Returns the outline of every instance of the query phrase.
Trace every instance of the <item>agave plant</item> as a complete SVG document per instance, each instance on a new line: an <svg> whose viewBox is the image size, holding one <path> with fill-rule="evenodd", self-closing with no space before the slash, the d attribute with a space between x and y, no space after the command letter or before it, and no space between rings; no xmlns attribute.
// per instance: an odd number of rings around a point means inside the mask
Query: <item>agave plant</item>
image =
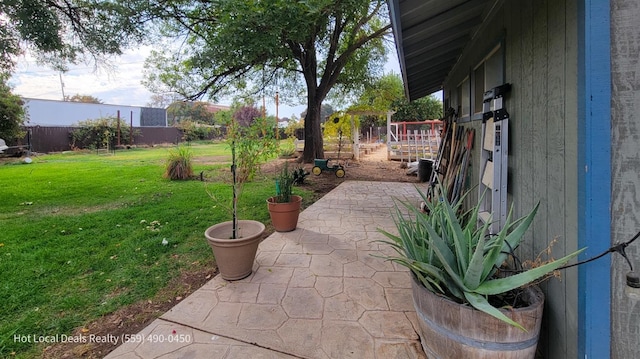
<svg viewBox="0 0 640 359"><path fill-rule="evenodd" d="M497 278L496 273L513 251L520 244L538 209L539 203L524 217L512 221L511 210L502 231L494 235L487 235L490 222L479 224L479 204L465 212L460 211L466 194L454 203L450 202L440 188L436 188L434 198L439 199L431 202L424 193L418 190L426 206L425 212L406 202L397 202L395 207L396 211L394 218L399 235L380 230L391 240L383 242L391 245L399 255L384 257L409 268L418 280L430 291L443 294L462 303L467 303L477 309L524 330L522 326L508 317L488 301L489 296L503 294L537 280L554 271L579 254L582 249L564 257L514 275Z"/></svg>

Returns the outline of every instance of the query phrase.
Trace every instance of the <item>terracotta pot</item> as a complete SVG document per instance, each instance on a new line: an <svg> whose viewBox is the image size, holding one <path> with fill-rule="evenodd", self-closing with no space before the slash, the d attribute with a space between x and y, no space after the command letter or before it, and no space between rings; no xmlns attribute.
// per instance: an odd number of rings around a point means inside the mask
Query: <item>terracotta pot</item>
<svg viewBox="0 0 640 359"><path fill-rule="evenodd" d="M501 309L505 314L525 328L526 332L508 324L470 306L457 303L445 297L431 292L418 282L412 275L412 283L414 304L420 328L421 343L428 358L511 359L535 358L543 311L544 295L538 287L524 288L523 299L528 303L527 307L508 310Z"/></svg>
<svg viewBox="0 0 640 359"><path fill-rule="evenodd" d="M220 274L223 279L231 281L245 278L251 274L258 246L261 240L265 227L262 223L250 220L238 220L238 239L231 239L232 235L233 227L232 221L223 222L210 227L205 231L205 236L209 244L213 251Z"/></svg>
<svg viewBox="0 0 640 359"><path fill-rule="evenodd" d="M288 232L296 229L301 206L302 197L297 195L291 195L291 202L285 203L276 203L276 197L270 197L267 202L271 220L275 230L279 232Z"/></svg>

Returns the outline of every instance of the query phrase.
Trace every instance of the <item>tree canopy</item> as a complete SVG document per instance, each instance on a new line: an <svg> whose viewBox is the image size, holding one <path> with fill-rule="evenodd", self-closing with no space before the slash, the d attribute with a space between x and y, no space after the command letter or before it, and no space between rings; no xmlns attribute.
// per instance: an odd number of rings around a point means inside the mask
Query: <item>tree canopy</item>
<svg viewBox="0 0 640 359"><path fill-rule="evenodd" d="M310 162L317 157L323 157L320 108L330 92L348 91L359 87L381 68L386 56L385 36L391 33L385 0L269 0L109 0L3 0L0 4L0 64L5 71L12 71L17 56L27 48L38 55L40 60L63 70L67 62L76 62L87 56L102 60L105 55L118 55L126 48L145 39L171 38L166 44L155 41L161 48L149 59L147 85L153 91L159 93L172 91L192 100L207 96L211 98L237 89L251 91L279 88L282 95L295 94L306 97L307 111L304 130L305 140L304 161Z"/></svg>
<svg viewBox="0 0 640 359"><path fill-rule="evenodd" d="M421 121L429 119L437 119L442 117L443 106L441 101L433 96L429 96L410 102L405 97L401 77L396 74L387 74L365 85L363 89L351 110L371 111L383 113L389 111L393 111L392 120L397 122L406 121ZM371 126L382 126L386 124L386 116L367 115L362 117L361 124L365 128Z"/></svg>
<svg viewBox="0 0 640 359"><path fill-rule="evenodd" d="M0 5L0 103L0 134L4 139L21 137L20 127L24 121L24 112L21 99L12 93L7 83L8 77L15 67L17 57L27 50L31 51L41 63L45 63L59 70L65 70L67 64L77 62L87 56L102 62L106 55L120 55L125 47L143 39L146 20L143 13L138 13L124 1L80 0L1 0Z"/></svg>
<svg viewBox="0 0 640 359"><path fill-rule="evenodd" d="M143 39L145 33L146 13L140 12L127 1L81 0L2 0L0 4L0 71L10 72L14 68L16 57L27 49L31 51L42 61L62 70L68 62L78 62L85 55L89 55L96 59L103 59L103 55L121 55L123 48Z"/></svg>
<svg viewBox="0 0 640 359"><path fill-rule="evenodd" d="M164 0L166 1L143 1L152 5L147 9L154 13L156 18L164 20L163 34L179 36L183 40L169 53L166 48L155 53L148 63L147 84L152 90L175 91L194 99L206 95L212 97L231 88L249 89L256 86L262 89L277 85L282 91L303 92L307 102L307 115L305 119L305 140L304 161L310 162L317 157L323 157L320 111L322 103L332 89L349 90L360 85L377 69L381 68L386 53L383 38L390 30L385 0L359 0L337 1L324 0L304 1L278 0L264 1L252 0L202 1Z"/></svg>
<svg viewBox="0 0 640 359"><path fill-rule="evenodd" d="M329 104L322 104L320 111L320 121L321 123L325 123L328 118L337 111ZM307 114L307 110L306 110L301 113L300 114L301 119L305 119Z"/></svg>
<svg viewBox="0 0 640 359"><path fill-rule="evenodd" d="M397 74L387 74L365 84L354 104L350 109L351 111L376 112L381 115L362 115L360 123L363 128L368 128L371 126L386 126L386 112L393 110L393 103L404 98L402 81Z"/></svg>
<svg viewBox="0 0 640 359"><path fill-rule="evenodd" d="M0 74L0 137L6 141L12 141L20 138L25 135L20 126L24 123L24 111L22 99L18 96L11 93L11 89L7 84L5 75Z"/></svg>
<svg viewBox="0 0 640 359"><path fill-rule="evenodd" d="M392 108L396 111L392 117L393 120L398 122L403 121L420 121L432 119L438 119L443 117L443 105L441 101L432 95L409 102L405 97L396 101L392 104Z"/></svg>
<svg viewBox="0 0 640 359"><path fill-rule="evenodd" d="M186 120L208 125L212 125L215 123L214 118L214 113L208 110L208 103L200 102L189 102L177 101L167 107L167 112L168 122L173 125Z"/></svg>
<svg viewBox="0 0 640 359"><path fill-rule="evenodd" d="M88 95L76 94L72 96L65 96L65 101L74 102L89 103L100 104L104 103L99 99L98 98L91 95Z"/></svg>
<svg viewBox="0 0 640 359"><path fill-rule="evenodd" d="M402 81L399 75L393 73L391 74L387 74L365 85L360 95L356 101L357 106L367 107L372 110L381 111L387 111L392 109L394 103L404 98L403 86Z"/></svg>

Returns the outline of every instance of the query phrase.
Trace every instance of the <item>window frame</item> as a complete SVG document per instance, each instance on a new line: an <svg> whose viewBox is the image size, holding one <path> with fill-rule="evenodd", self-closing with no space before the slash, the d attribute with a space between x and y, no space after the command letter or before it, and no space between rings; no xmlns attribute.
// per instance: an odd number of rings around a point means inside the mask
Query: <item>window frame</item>
<svg viewBox="0 0 640 359"><path fill-rule="evenodd" d="M488 52L488 54L482 58L473 69L471 73L472 80L471 91L471 107L473 110L471 117L473 121L480 120L482 119L482 103L479 107L477 101L482 101L484 93L491 88L503 84L505 81L505 60L504 43L500 42ZM500 79L489 81L487 81L487 76L488 72L492 74L499 74ZM482 82L481 90L479 90L478 85L479 80ZM494 83L495 81L496 85L492 85L488 87L487 83ZM498 54L500 55L498 59L492 58ZM476 112L477 108L479 108L480 112ZM477 78L481 76L481 81ZM482 68L481 72L477 71ZM480 91L483 93L478 93Z"/></svg>
<svg viewBox="0 0 640 359"><path fill-rule="evenodd" d="M470 121L471 117L471 85L470 76L467 75L456 87L457 99L457 104L458 122L466 122ZM466 89L466 97L468 109L468 113L464 113L465 87Z"/></svg>

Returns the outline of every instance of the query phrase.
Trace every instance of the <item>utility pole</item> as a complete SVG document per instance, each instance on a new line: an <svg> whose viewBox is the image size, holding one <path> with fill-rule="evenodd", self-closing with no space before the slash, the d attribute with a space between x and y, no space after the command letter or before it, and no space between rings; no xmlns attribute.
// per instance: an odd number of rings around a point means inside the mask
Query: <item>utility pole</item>
<svg viewBox="0 0 640 359"><path fill-rule="evenodd" d="M62 77L62 72L59 72L59 76L61 87L62 97L62 101L66 101L66 97L64 91L64 83Z"/></svg>
<svg viewBox="0 0 640 359"><path fill-rule="evenodd" d="M279 115L278 111L279 101L279 93L280 92L276 91L275 100L275 109L276 115L275 113L276 121L276 129L275 127L276 135L276 139L279 139Z"/></svg>

